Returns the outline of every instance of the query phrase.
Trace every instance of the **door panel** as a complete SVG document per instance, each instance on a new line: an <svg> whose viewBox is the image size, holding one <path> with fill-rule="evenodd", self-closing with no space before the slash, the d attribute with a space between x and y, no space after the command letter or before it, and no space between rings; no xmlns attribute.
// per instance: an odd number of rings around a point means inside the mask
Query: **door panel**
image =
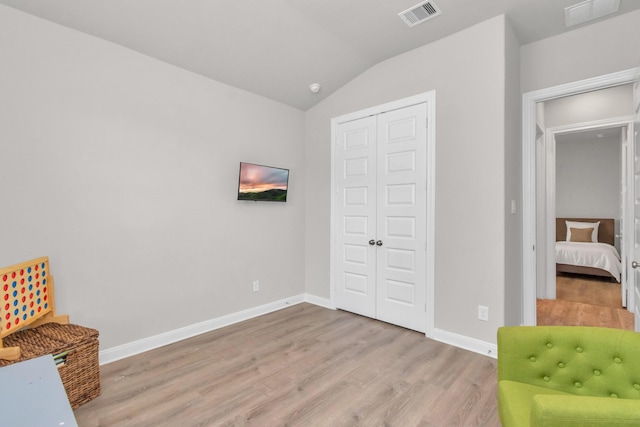
<svg viewBox="0 0 640 427"><path fill-rule="evenodd" d="M336 248L336 304L339 308L422 332L426 331L426 156L427 150L426 103L340 124L336 126L337 148L336 161L338 184L335 200Z"/></svg>
<svg viewBox="0 0 640 427"><path fill-rule="evenodd" d="M380 243L377 254L377 272L378 282L376 302L377 319L419 331L426 331L425 305L426 261L426 129L427 105L421 104L378 115L378 137L377 152L378 162L377 239Z"/></svg>
<svg viewBox="0 0 640 427"><path fill-rule="evenodd" d="M362 119L337 125L337 164L340 181L338 195L335 199L337 276L336 281L336 303L339 308L370 317L375 317L376 274L375 267L375 247L368 243L375 235L376 183L376 117L368 117Z"/></svg>

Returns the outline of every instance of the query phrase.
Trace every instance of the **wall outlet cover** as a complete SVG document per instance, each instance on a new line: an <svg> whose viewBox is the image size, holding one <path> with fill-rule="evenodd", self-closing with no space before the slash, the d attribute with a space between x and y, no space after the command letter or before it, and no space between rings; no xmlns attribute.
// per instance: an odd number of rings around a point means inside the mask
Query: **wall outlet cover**
<svg viewBox="0 0 640 427"><path fill-rule="evenodd" d="M488 307L484 306L478 306L478 319L484 321L488 321Z"/></svg>

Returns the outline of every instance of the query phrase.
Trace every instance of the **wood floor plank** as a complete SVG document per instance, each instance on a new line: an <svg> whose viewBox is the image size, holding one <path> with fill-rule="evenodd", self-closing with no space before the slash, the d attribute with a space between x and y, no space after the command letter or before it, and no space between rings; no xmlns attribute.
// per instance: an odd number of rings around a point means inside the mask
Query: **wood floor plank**
<svg viewBox="0 0 640 427"><path fill-rule="evenodd" d="M557 277L556 284L557 300L537 300L537 324L555 326L565 325L570 326L587 326L606 327L633 330L634 326L633 314L622 307L620 284L605 279L579 275L562 275Z"/></svg>
<svg viewBox="0 0 640 427"><path fill-rule="evenodd" d="M557 275L556 282L556 291L558 299L608 307L621 307L621 285L611 279L591 276L572 274Z"/></svg>
<svg viewBox="0 0 640 427"><path fill-rule="evenodd" d="M371 327L362 336L367 337L353 340L360 335L353 335L347 340L337 339L332 343L326 343L322 349L318 348L310 358L311 366L303 365L304 370L294 369L288 382L278 381L272 385L270 401L264 403L245 415L246 419L251 419L255 425L295 425L301 410L306 412L314 410L319 404L318 399L326 395L332 395L331 389L337 387L333 392L339 392L352 385L344 380L361 366L375 366L378 361L378 355L384 343L390 343L399 332L387 327L380 329L368 319L363 321ZM287 415L275 420L267 418L267 414L282 414ZM328 380L328 378L334 378L340 381Z"/></svg>
<svg viewBox="0 0 640 427"><path fill-rule="evenodd" d="M422 427L455 426L500 426L499 418L495 403L497 398L494 382L496 361L487 359L484 364L471 363L459 376L455 384L445 390L431 410L427 411L418 425Z"/></svg>
<svg viewBox="0 0 640 427"><path fill-rule="evenodd" d="M496 360L427 339L419 333L342 311L330 310L308 304L300 304L122 360L101 367L102 395L74 411L80 427L173 426L402 426L500 426L497 415L497 373Z"/></svg>

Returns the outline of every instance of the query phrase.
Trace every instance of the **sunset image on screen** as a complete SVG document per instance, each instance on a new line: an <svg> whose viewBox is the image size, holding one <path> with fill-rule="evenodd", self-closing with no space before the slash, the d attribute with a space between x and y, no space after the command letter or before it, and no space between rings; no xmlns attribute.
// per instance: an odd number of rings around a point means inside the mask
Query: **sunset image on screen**
<svg viewBox="0 0 640 427"><path fill-rule="evenodd" d="M265 166L247 163L240 163L239 200L249 200L282 201L286 201L288 181L288 170Z"/></svg>

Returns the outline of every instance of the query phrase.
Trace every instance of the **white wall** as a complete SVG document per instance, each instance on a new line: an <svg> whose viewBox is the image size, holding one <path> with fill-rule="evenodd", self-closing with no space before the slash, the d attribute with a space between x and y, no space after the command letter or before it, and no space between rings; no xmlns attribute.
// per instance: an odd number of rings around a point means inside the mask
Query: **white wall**
<svg viewBox="0 0 640 427"><path fill-rule="evenodd" d="M543 102L546 128L551 128L609 119L621 118L633 115L632 106L633 100L632 83L580 94L564 97Z"/></svg>
<svg viewBox="0 0 640 427"><path fill-rule="evenodd" d="M99 329L102 350L304 292L304 211L305 207L304 114L300 111L202 77L104 41L65 28L0 5L0 195L0 266L4 266L44 255L51 256L51 270L56 279L57 312L70 314L70 321ZM289 198L287 204L260 204L236 201L239 161L262 163L291 169ZM262 291L251 292L251 280L261 280Z"/></svg>
<svg viewBox="0 0 640 427"><path fill-rule="evenodd" d="M640 10L638 10L573 30L566 33L522 46L521 51L521 88L523 93L547 88L637 67L640 63Z"/></svg>
<svg viewBox="0 0 640 427"><path fill-rule="evenodd" d="M509 22L505 21L505 117L504 121L505 131L505 238L505 313L504 324L509 325L518 325L522 324L522 220L522 168L521 109L522 101L520 91L520 45ZM511 201L514 202L515 213L512 210Z"/></svg>
<svg viewBox="0 0 640 427"><path fill-rule="evenodd" d="M569 137L562 135L556 136L556 213L557 217L610 218L620 219L621 145L620 134L597 139L589 138L579 139L574 136Z"/></svg>
<svg viewBox="0 0 640 427"><path fill-rule="evenodd" d="M306 167L307 174L306 271L307 292L325 298L329 298L330 178L330 119L337 116L435 89L437 102L435 235L435 326L440 330L488 342L495 342L496 328L504 323L505 278L505 67L505 18L501 16L378 64L352 81L306 113ZM477 320L477 305L489 306L489 323Z"/></svg>

